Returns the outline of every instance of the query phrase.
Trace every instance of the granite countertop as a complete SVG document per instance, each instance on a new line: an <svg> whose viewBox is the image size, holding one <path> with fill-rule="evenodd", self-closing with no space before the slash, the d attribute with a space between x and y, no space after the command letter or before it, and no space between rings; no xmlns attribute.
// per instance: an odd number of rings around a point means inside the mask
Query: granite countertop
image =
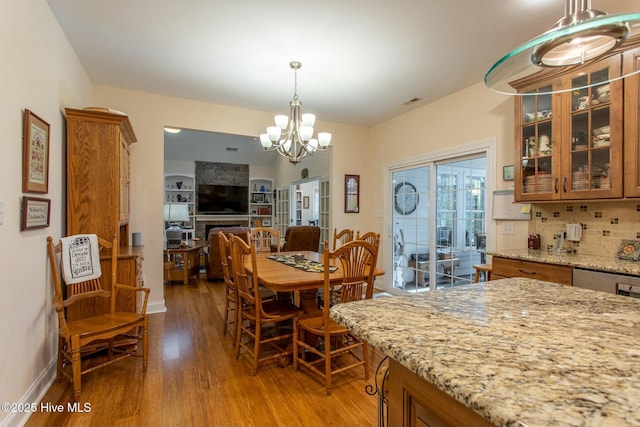
<svg viewBox="0 0 640 427"><path fill-rule="evenodd" d="M524 249L507 249L509 250L491 251L486 252L488 255L497 256L508 258L564 265L600 271L629 274L633 275L640 276L640 262L625 260L621 260L616 257L608 257L592 255L563 253L559 253L555 251L551 251Z"/></svg>
<svg viewBox="0 0 640 427"><path fill-rule="evenodd" d="M524 278L511 278L404 296L389 296L333 306L330 316L350 329L354 334L495 424L505 426L640 426L640 299L631 298Z"/></svg>

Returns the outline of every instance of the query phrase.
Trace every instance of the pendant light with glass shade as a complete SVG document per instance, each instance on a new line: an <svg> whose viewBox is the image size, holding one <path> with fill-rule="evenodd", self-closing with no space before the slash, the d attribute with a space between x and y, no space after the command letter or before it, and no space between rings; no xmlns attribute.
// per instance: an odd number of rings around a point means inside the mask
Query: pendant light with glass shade
<svg viewBox="0 0 640 427"><path fill-rule="evenodd" d="M313 138L315 119L315 114L301 114L301 107L302 104L297 95L297 70L301 68L301 62L293 61L289 65L294 71L294 95L290 105L290 115L275 115L275 126L267 127L267 132L260 135L260 142L265 151L276 151L281 155L288 158L291 163L296 164L303 158L317 151L323 151L328 149L331 139L331 134L326 132L319 132L317 138Z"/></svg>
<svg viewBox="0 0 640 427"><path fill-rule="evenodd" d="M564 17L555 23L553 28L518 47L503 57L492 66L486 74L484 80L487 87L497 92L512 95L527 95L527 93L518 93L511 83L545 70L554 69L561 71L561 67L574 67L596 61L614 50L623 50L640 45L640 12L636 12L613 15L608 15L604 12L591 9L591 0L565 0ZM623 78L640 72L636 70L607 81ZM545 93L550 93L581 89L573 87L562 90L550 90ZM536 92L537 96L544 92ZM598 84L606 83L599 80Z"/></svg>

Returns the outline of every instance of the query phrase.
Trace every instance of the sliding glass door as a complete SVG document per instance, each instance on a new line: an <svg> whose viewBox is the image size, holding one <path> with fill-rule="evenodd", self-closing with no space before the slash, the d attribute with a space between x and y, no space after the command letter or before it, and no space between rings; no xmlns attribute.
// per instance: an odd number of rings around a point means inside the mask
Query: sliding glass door
<svg viewBox="0 0 640 427"><path fill-rule="evenodd" d="M414 292L466 284L473 281L474 272L473 265L483 262L486 245L486 153L428 163L406 169L392 171L392 217L393 231L392 235L393 255L392 284L394 288Z"/></svg>

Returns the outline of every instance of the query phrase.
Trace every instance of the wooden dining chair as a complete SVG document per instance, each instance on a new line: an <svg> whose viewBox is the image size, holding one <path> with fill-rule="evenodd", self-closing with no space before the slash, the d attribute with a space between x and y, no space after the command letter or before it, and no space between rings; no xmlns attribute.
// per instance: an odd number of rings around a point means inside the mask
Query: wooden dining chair
<svg viewBox="0 0 640 427"><path fill-rule="evenodd" d="M225 306L223 326L223 335L226 335L227 330L231 324L232 325L233 337L235 340L236 332L236 327L238 320L237 300L238 300L236 287L232 278L231 267L231 243L229 239L222 230L217 233L220 253L220 261L222 268L224 284L225 284ZM230 318L230 314L232 314L233 318Z"/></svg>
<svg viewBox="0 0 640 427"><path fill-rule="evenodd" d="M380 233L371 232L367 232L361 235L359 231L357 231L356 235L355 240L362 240L366 241L372 245L376 248L376 251L379 247L380 241Z"/></svg>
<svg viewBox="0 0 640 427"><path fill-rule="evenodd" d="M288 301L279 299L264 301L259 290L256 252L253 245L248 245L237 236L233 236L231 242L231 256L234 275L234 280L238 294L237 309L239 313L235 343L235 356L238 360L241 349L245 350L252 356L252 373L256 376L260 364L270 360L279 360L289 357L291 352L290 346L292 335L291 331L281 326L291 323L302 312L300 308ZM245 262L248 256L252 262L252 273L251 277L246 273ZM267 325L275 326L269 335L263 328ZM246 342L242 339L246 337Z"/></svg>
<svg viewBox="0 0 640 427"><path fill-rule="evenodd" d="M353 336L348 329L331 319L329 313L329 304L325 304L318 315L305 315L294 320L294 335L293 339L294 369L298 370L301 365L314 374L324 379L327 396L331 394L334 375L363 365L365 380L368 379L369 363L367 344ZM330 265L338 265L342 272L340 303L355 301L369 297L373 292L373 282L377 251L371 244L362 240L355 240L345 244L334 251L324 250L324 282L323 287L325 295L329 294L331 288ZM322 348L309 344L311 335L322 339Z"/></svg>
<svg viewBox="0 0 640 427"><path fill-rule="evenodd" d="M353 230L349 229L345 229L338 231L336 227L334 230L333 240L333 244L332 249L335 250L339 247L348 242L353 240L354 234Z"/></svg>
<svg viewBox="0 0 640 427"><path fill-rule="evenodd" d="M254 247L256 252L270 252L274 251L278 253L280 252L280 231L267 227L256 227L251 230L249 238L250 244ZM275 250L271 250L273 249L275 244Z"/></svg>
<svg viewBox="0 0 640 427"><path fill-rule="evenodd" d="M58 316L58 346L57 377L65 376L73 385L74 399L79 400L81 393L81 376L97 369L131 356L137 356L143 358L143 371L146 372L148 364L148 318L146 310L150 290L148 288L128 286L117 282L118 241L116 236L111 242L98 237L98 246L111 256L111 268L99 278L66 285L61 276L60 266L62 245L50 236L47 239L47 248L53 283L53 304ZM116 302L120 293L129 293L134 300L136 292L143 292L144 296L140 312L117 312ZM78 319L70 319L67 312L73 307L99 306L101 297L108 301L106 313ZM106 360L95 358L88 364L82 362L82 357L107 348ZM107 291L102 283L110 280L111 290ZM140 340L142 344L141 355L137 344ZM65 292L61 284L66 286ZM119 346L118 340L124 345ZM137 345L131 345L132 340Z"/></svg>
<svg viewBox="0 0 640 427"><path fill-rule="evenodd" d="M356 234L355 240L362 240L367 242L371 244L375 249L375 260L377 261L378 252L380 243L380 233L370 232L366 232L362 236L358 230ZM373 286L369 289L372 293L366 297L371 298L373 294Z"/></svg>

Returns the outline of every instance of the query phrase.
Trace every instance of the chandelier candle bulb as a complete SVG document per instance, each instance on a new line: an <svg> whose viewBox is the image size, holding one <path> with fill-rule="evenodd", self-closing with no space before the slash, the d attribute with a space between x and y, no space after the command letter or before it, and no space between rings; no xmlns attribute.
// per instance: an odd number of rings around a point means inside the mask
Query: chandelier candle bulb
<svg viewBox="0 0 640 427"><path fill-rule="evenodd" d="M326 132L319 132L318 135L318 141L321 147L325 147L329 146L331 139L331 134Z"/></svg>
<svg viewBox="0 0 640 427"><path fill-rule="evenodd" d="M280 138L281 134L281 128L276 126L271 126L267 128L267 135L269 136L270 140L275 142L276 141Z"/></svg>
<svg viewBox="0 0 640 427"><path fill-rule="evenodd" d="M273 145L269 137L266 133L264 133L260 135L260 142L263 147L263 148L267 149L271 147Z"/></svg>
<svg viewBox="0 0 640 427"><path fill-rule="evenodd" d="M276 115L275 118L275 122L276 126L282 130L284 130L286 128L288 121L288 117L285 115Z"/></svg>
<svg viewBox="0 0 640 427"><path fill-rule="evenodd" d="M302 114L302 121L303 125L310 126L308 127L313 127L315 123L316 118L314 114L308 113L304 113L306 114Z"/></svg>

